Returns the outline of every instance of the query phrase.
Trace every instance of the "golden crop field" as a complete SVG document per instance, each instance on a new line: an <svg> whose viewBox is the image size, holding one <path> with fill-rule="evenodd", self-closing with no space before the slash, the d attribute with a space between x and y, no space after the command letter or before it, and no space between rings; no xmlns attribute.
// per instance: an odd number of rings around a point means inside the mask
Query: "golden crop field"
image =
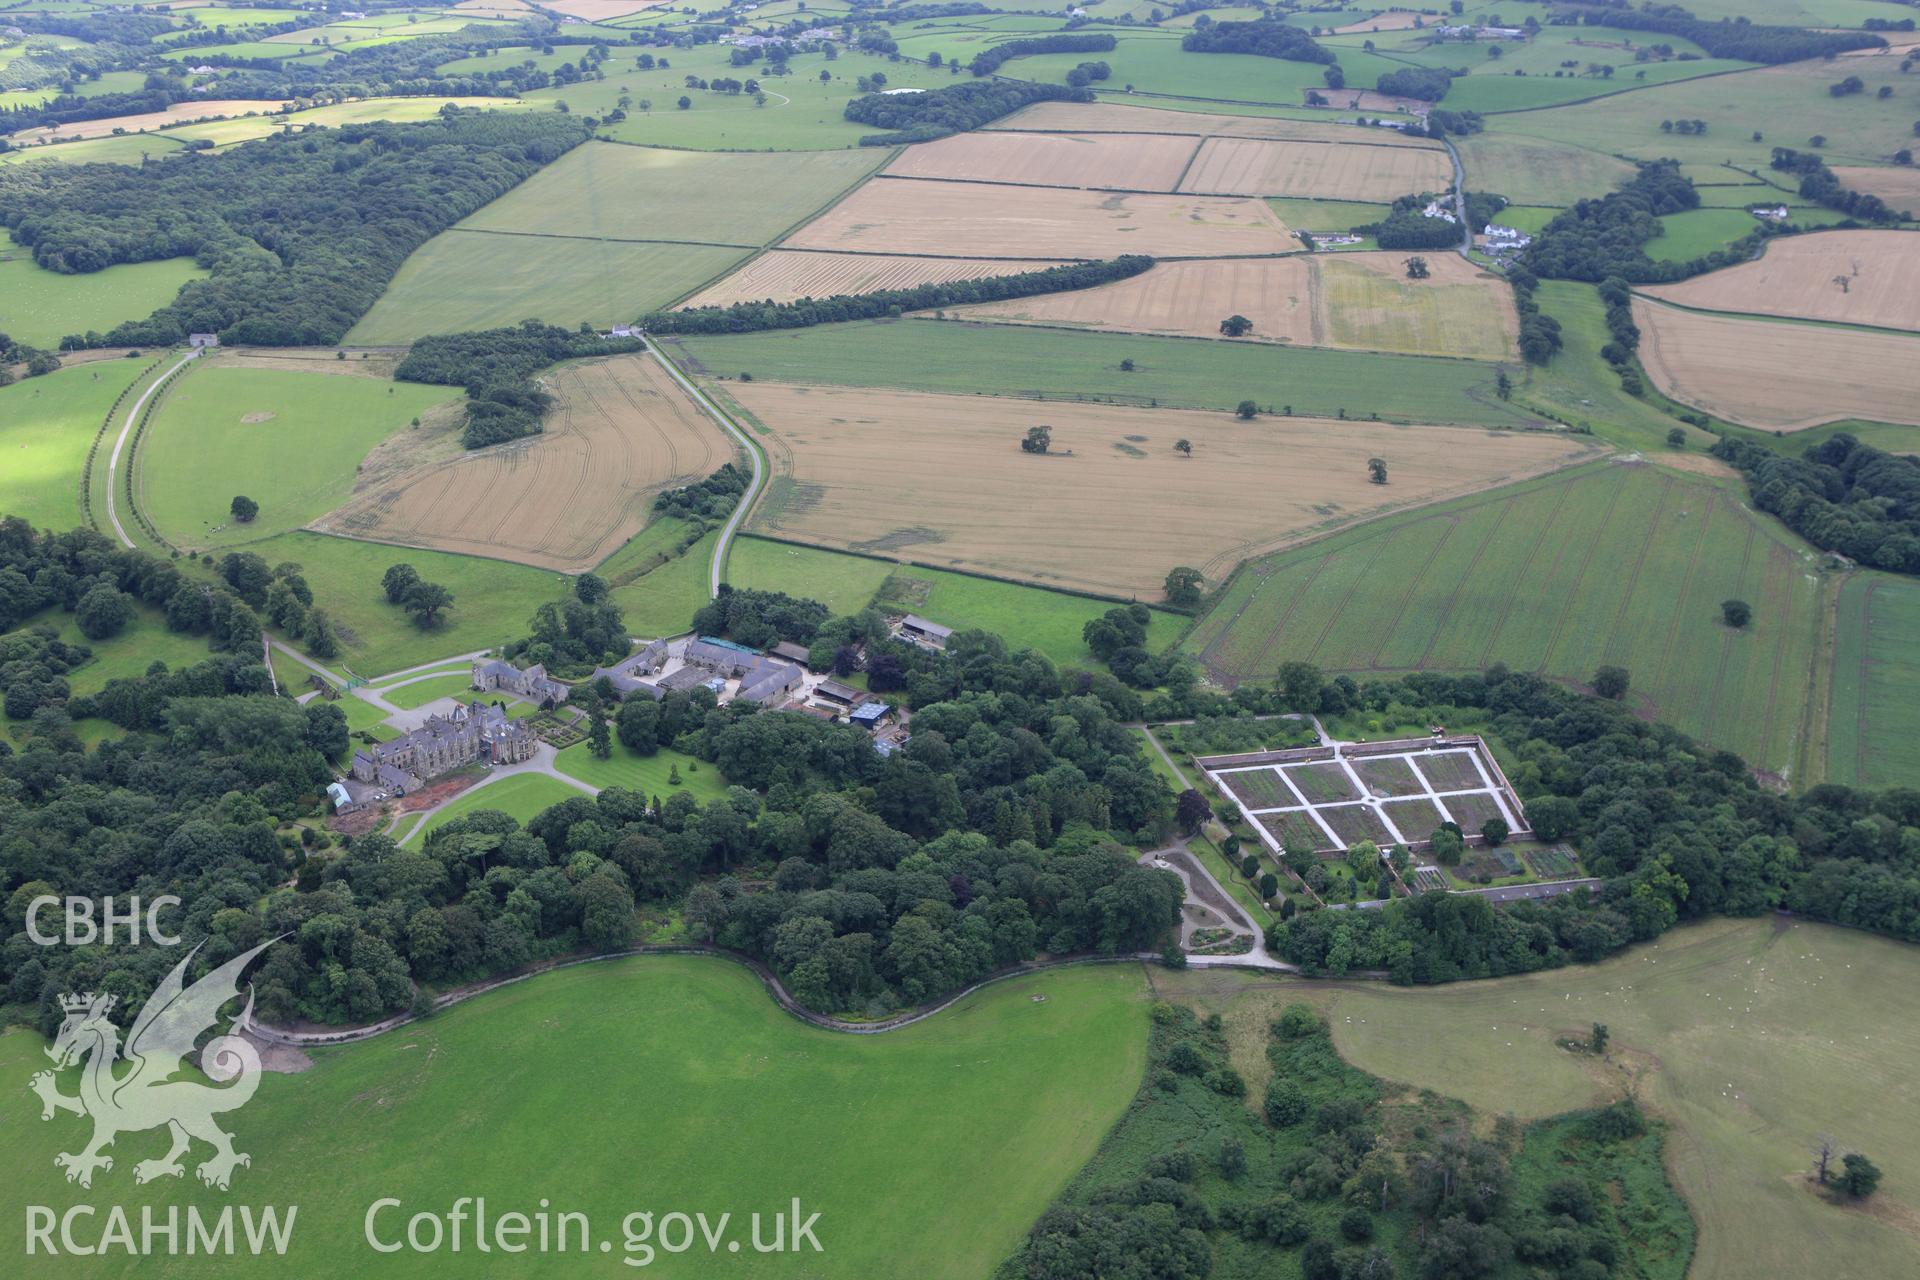
<svg viewBox="0 0 1920 1280"><path fill-rule="evenodd" d="M906 148L885 171L890 177L935 178L1045 186L1172 192L1200 143L1191 137L1164 135L1017 133L968 132Z"/></svg>
<svg viewBox="0 0 1920 1280"><path fill-rule="evenodd" d="M1035 104L986 127L987 131L1026 131L1092 133L1160 133L1204 137L1221 136L1344 143L1358 141L1415 148L1444 149L1437 140L1409 137L1394 130L1368 128L1347 124L1279 118L1237 116L1102 103L1047 102Z"/></svg>
<svg viewBox="0 0 1920 1280"><path fill-rule="evenodd" d="M1305 196L1342 200L1382 202L1415 192L1444 190L1452 184L1451 162L1442 151L1388 145L1332 144L1220 137L1207 139L1178 187L1183 193L1266 196Z"/></svg>
<svg viewBox="0 0 1920 1280"><path fill-rule="evenodd" d="M689 300L683 307L727 306L744 301L778 301L860 294L937 283L1040 270L1059 263L1046 260L965 259L774 250L757 257Z"/></svg>
<svg viewBox="0 0 1920 1280"><path fill-rule="evenodd" d="M1274 259L1200 260L1162 263L1142 275L1089 290L1048 294L956 309L951 313L968 319L1220 339L1219 323L1233 313L1247 317L1255 327L1242 340L1501 360L1514 354L1518 322L1510 291L1501 281L1452 254L1429 256L1430 279L1406 280L1402 252L1370 252L1334 255L1299 255Z"/></svg>
<svg viewBox="0 0 1920 1280"><path fill-rule="evenodd" d="M1130 253L1164 256L1195 256L1286 252L1297 247L1286 228L1264 201L1184 195L1147 195L885 178L871 181L788 238L786 247L973 256L1042 257L1110 257Z"/></svg>
<svg viewBox="0 0 1920 1280"><path fill-rule="evenodd" d="M1793 431L1848 418L1920 425L1920 399L1913 392L1913 371L1920 368L1920 337L1684 311L1635 298L1632 313L1643 335L1639 356L1656 386L1665 394L1716 415L1757 428Z"/></svg>
<svg viewBox="0 0 1920 1280"><path fill-rule="evenodd" d="M1911 212L1920 208L1920 172L1911 167L1843 166L1832 169L1843 187L1878 197L1896 210Z"/></svg>
<svg viewBox="0 0 1920 1280"><path fill-rule="evenodd" d="M1686 307L1920 330L1920 234L1890 230L1853 230L1814 233L1771 240L1760 258L1678 283L1644 288L1644 294Z"/></svg>
<svg viewBox="0 0 1920 1280"><path fill-rule="evenodd" d="M1548 471L1594 455L1592 443L1570 435L1292 418L1240 421L1228 413L756 383L728 383L728 393L764 426L775 478L752 519L754 529L790 539L1111 595L1157 598L1168 569L1185 563L1218 581L1241 560L1362 519ZM1020 439L1038 424L1052 428L1052 451L1045 457L1022 451ZM1391 483L1369 483L1368 458L1386 459ZM1174 449L1181 438L1194 446L1190 458Z"/></svg>
<svg viewBox="0 0 1920 1280"><path fill-rule="evenodd" d="M317 531L382 542L492 557L564 572L580 572L597 564L645 526L654 494L705 477L733 456L735 447L649 355L612 356L567 366L546 378L556 402L542 435L424 465L365 468L351 500L312 526Z"/></svg>
<svg viewBox="0 0 1920 1280"><path fill-rule="evenodd" d="M16 146L27 146L54 140L70 140L106 137L119 130L129 134L160 129L181 123L277 112L287 104L283 100L217 99L187 102L158 111L88 120L21 131L8 139Z"/></svg>

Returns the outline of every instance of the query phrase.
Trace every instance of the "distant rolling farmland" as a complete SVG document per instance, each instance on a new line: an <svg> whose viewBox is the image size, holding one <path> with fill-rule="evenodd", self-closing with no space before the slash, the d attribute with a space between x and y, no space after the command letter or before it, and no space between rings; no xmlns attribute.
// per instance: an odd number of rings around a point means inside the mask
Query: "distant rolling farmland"
<svg viewBox="0 0 1920 1280"><path fill-rule="evenodd" d="M1711 743L1741 752L1758 768L1789 774L1804 751L1817 760L1820 745L1803 742L1822 586L1806 549L1776 524L1753 516L1734 487L1646 466L1609 463L1575 470L1363 526L1247 565L1185 644L1214 674L1229 681L1269 679L1282 661L1299 659L1355 674L1480 669L1499 662L1561 680L1586 681L1599 664L1620 664L1632 672L1631 703ZM1735 596L1753 605L1754 621L1742 632L1721 625L1719 603Z"/></svg>

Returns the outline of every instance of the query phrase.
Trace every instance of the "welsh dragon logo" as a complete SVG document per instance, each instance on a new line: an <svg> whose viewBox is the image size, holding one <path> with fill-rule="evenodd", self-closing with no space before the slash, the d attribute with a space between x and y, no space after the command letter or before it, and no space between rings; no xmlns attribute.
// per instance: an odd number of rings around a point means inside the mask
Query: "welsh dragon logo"
<svg viewBox="0 0 1920 1280"><path fill-rule="evenodd" d="M62 1069L85 1060L77 1097L57 1092L54 1071L39 1071L28 1085L43 1101L42 1120L51 1120L59 1110L93 1118L93 1139L79 1152L55 1155L68 1181L89 1188L96 1170L112 1171L113 1159L102 1152L121 1134L166 1126L173 1146L163 1157L139 1161L133 1168L137 1184L185 1173L181 1161L195 1139L211 1145L215 1153L195 1170L202 1183L226 1190L235 1167L252 1163L249 1156L237 1151L214 1117L241 1108L256 1092L262 1067L257 1050L240 1033L249 1026L254 1004L250 987L245 1008L199 1055L203 1072L222 1087L212 1087L190 1079L174 1079L201 1033L216 1024L221 1007L239 995L238 977L271 940L232 959L190 986L182 984L198 945L161 982L135 1019L122 1048L119 1032L109 1018L116 996L87 994L61 996L66 1018L47 1054Z"/></svg>

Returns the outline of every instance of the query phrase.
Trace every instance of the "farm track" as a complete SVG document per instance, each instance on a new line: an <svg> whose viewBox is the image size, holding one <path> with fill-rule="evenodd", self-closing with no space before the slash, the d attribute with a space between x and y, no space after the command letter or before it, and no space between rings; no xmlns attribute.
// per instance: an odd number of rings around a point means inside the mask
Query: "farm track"
<svg viewBox="0 0 1920 1280"><path fill-rule="evenodd" d="M1867 715L1863 713L1872 676L1872 599L1882 584L1876 581L1868 584L1861 597L1859 632L1860 656L1858 667L1859 694L1857 698L1863 709L1856 718L1855 741L1855 780L1866 777L1866 762L1868 751Z"/></svg>
<svg viewBox="0 0 1920 1280"><path fill-rule="evenodd" d="M1769 578L1778 581L1777 591L1770 581L1768 592L1768 617L1780 623L1773 645L1772 662L1768 677L1768 694L1760 741L1763 750L1770 753L1773 741L1772 735L1779 696L1784 657L1791 631L1785 623L1790 616L1789 603L1792 599L1795 568L1792 554L1775 543L1769 549ZM1782 753L1781 759L1791 761L1790 753Z"/></svg>

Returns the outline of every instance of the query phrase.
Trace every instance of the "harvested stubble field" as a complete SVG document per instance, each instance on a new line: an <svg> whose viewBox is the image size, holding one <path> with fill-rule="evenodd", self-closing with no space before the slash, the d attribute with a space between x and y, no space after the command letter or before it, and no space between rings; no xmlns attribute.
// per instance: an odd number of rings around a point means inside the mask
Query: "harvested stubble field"
<svg viewBox="0 0 1920 1280"><path fill-rule="evenodd" d="M1292 418L1242 422L1228 414L756 383L727 385L730 394L765 426L775 479L753 519L755 529L802 542L912 558L972 571L1111 595L1157 598L1167 570L1185 563L1218 580L1244 558L1365 517L1545 472L1592 455L1592 444L1569 436ZM1044 424L1052 428L1053 455L1036 457L1018 446L1028 428ZM1365 463L1375 455L1390 461L1391 485L1370 484ZM1181 437L1193 442L1193 456L1183 458L1173 447Z"/></svg>
<svg viewBox="0 0 1920 1280"><path fill-rule="evenodd" d="M999 133L972 132L906 148L885 172L893 177L1158 192L1172 192L1201 143L1190 137L1170 135Z"/></svg>
<svg viewBox="0 0 1920 1280"><path fill-rule="evenodd" d="M967 259L777 250L762 254L689 300L684 307L722 307L741 302L784 301L858 294L1040 270L1059 264L1051 260Z"/></svg>
<svg viewBox="0 0 1920 1280"><path fill-rule="evenodd" d="M1198 256L1286 253L1298 247L1276 215L1263 201L1183 195L1129 194L889 178L872 181L787 240L787 247L973 257L1109 257L1131 253L1161 256Z"/></svg>
<svg viewBox="0 0 1920 1280"><path fill-rule="evenodd" d="M715 423L690 400L650 356L618 356L567 366L548 378L556 403L540 436L412 469L367 475L354 499L312 526L318 531L402 545L487 556L569 573L591 568L645 526L652 494L708 475L733 455L733 448Z"/></svg>
<svg viewBox="0 0 1920 1280"><path fill-rule="evenodd" d="M1632 313L1643 334L1639 357L1661 393L1728 420L1763 429L1793 431L1851 418L1920 425L1920 401L1912 387L1913 370L1920 367L1920 336L1687 312L1635 298Z"/></svg>
<svg viewBox="0 0 1920 1280"><path fill-rule="evenodd" d="M1891 230L1847 230L1778 238L1768 243L1761 258L1673 284L1647 287L1645 295L1690 308L1836 322L1920 331L1920 233Z"/></svg>
<svg viewBox="0 0 1920 1280"><path fill-rule="evenodd" d="M1513 355L1518 324L1510 290L1497 278L1450 254L1428 258L1432 277L1421 282L1405 279L1402 253L1377 252L1338 256L1304 255L1273 259L1199 260L1162 263L1146 273L1094 289L1042 295L958 309L951 313L972 320L1220 339L1219 324L1226 315L1240 314L1254 322L1250 334L1239 340L1498 360Z"/></svg>
<svg viewBox="0 0 1920 1280"><path fill-rule="evenodd" d="M159 111L82 121L21 131L8 139L16 146L29 146L50 140L90 139L155 130L187 122L277 112L287 104L284 100L221 99L188 102Z"/></svg>
<svg viewBox="0 0 1920 1280"><path fill-rule="evenodd" d="M1236 137L1345 143L1359 141L1419 149L1442 150L1442 144L1432 140L1411 138L1394 130L1370 129L1363 132L1359 126L1284 118L1239 116L1097 103L1038 103L987 127L989 132L1159 133L1203 137Z"/></svg>
<svg viewBox="0 0 1920 1280"><path fill-rule="evenodd" d="M1817 623L1828 591L1807 548L1773 521L1748 510L1742 485L1638 465L1609 462L1367 524L1246 566L1183 644L1226 683L1268 678L1284 656L1356 674L1484 669L1497 662L1571 683L1586 681L1605 662L1631 670L1633 705L1712 744L1742 753L1754 766L1799 779L1801 761L1825 754L1824 738L1808 728ZM1754 621L1738 632L1721 625L1719 603L1731 597L1752 603Z"/></svg>
<svg viewBox="0 0 1920 1280"><path fill-rule="evenodd" d="M1841 166L1832 171L1844 187L1878 197L1897 210L1910 213L1920 207L1920 172L1908 166L1896 167Z"/></svg>
<svg viewBox="0 0 1920 1280"><path fill-rule="evenodd" d="M1181 193L1268 196L1306 196L1355 201L1389 201L1412 192L1445 190L1452 182L1451 162L1443 151L1400 146L1259 140L1234 137L1207 138L1179 185Z"/></svg>

